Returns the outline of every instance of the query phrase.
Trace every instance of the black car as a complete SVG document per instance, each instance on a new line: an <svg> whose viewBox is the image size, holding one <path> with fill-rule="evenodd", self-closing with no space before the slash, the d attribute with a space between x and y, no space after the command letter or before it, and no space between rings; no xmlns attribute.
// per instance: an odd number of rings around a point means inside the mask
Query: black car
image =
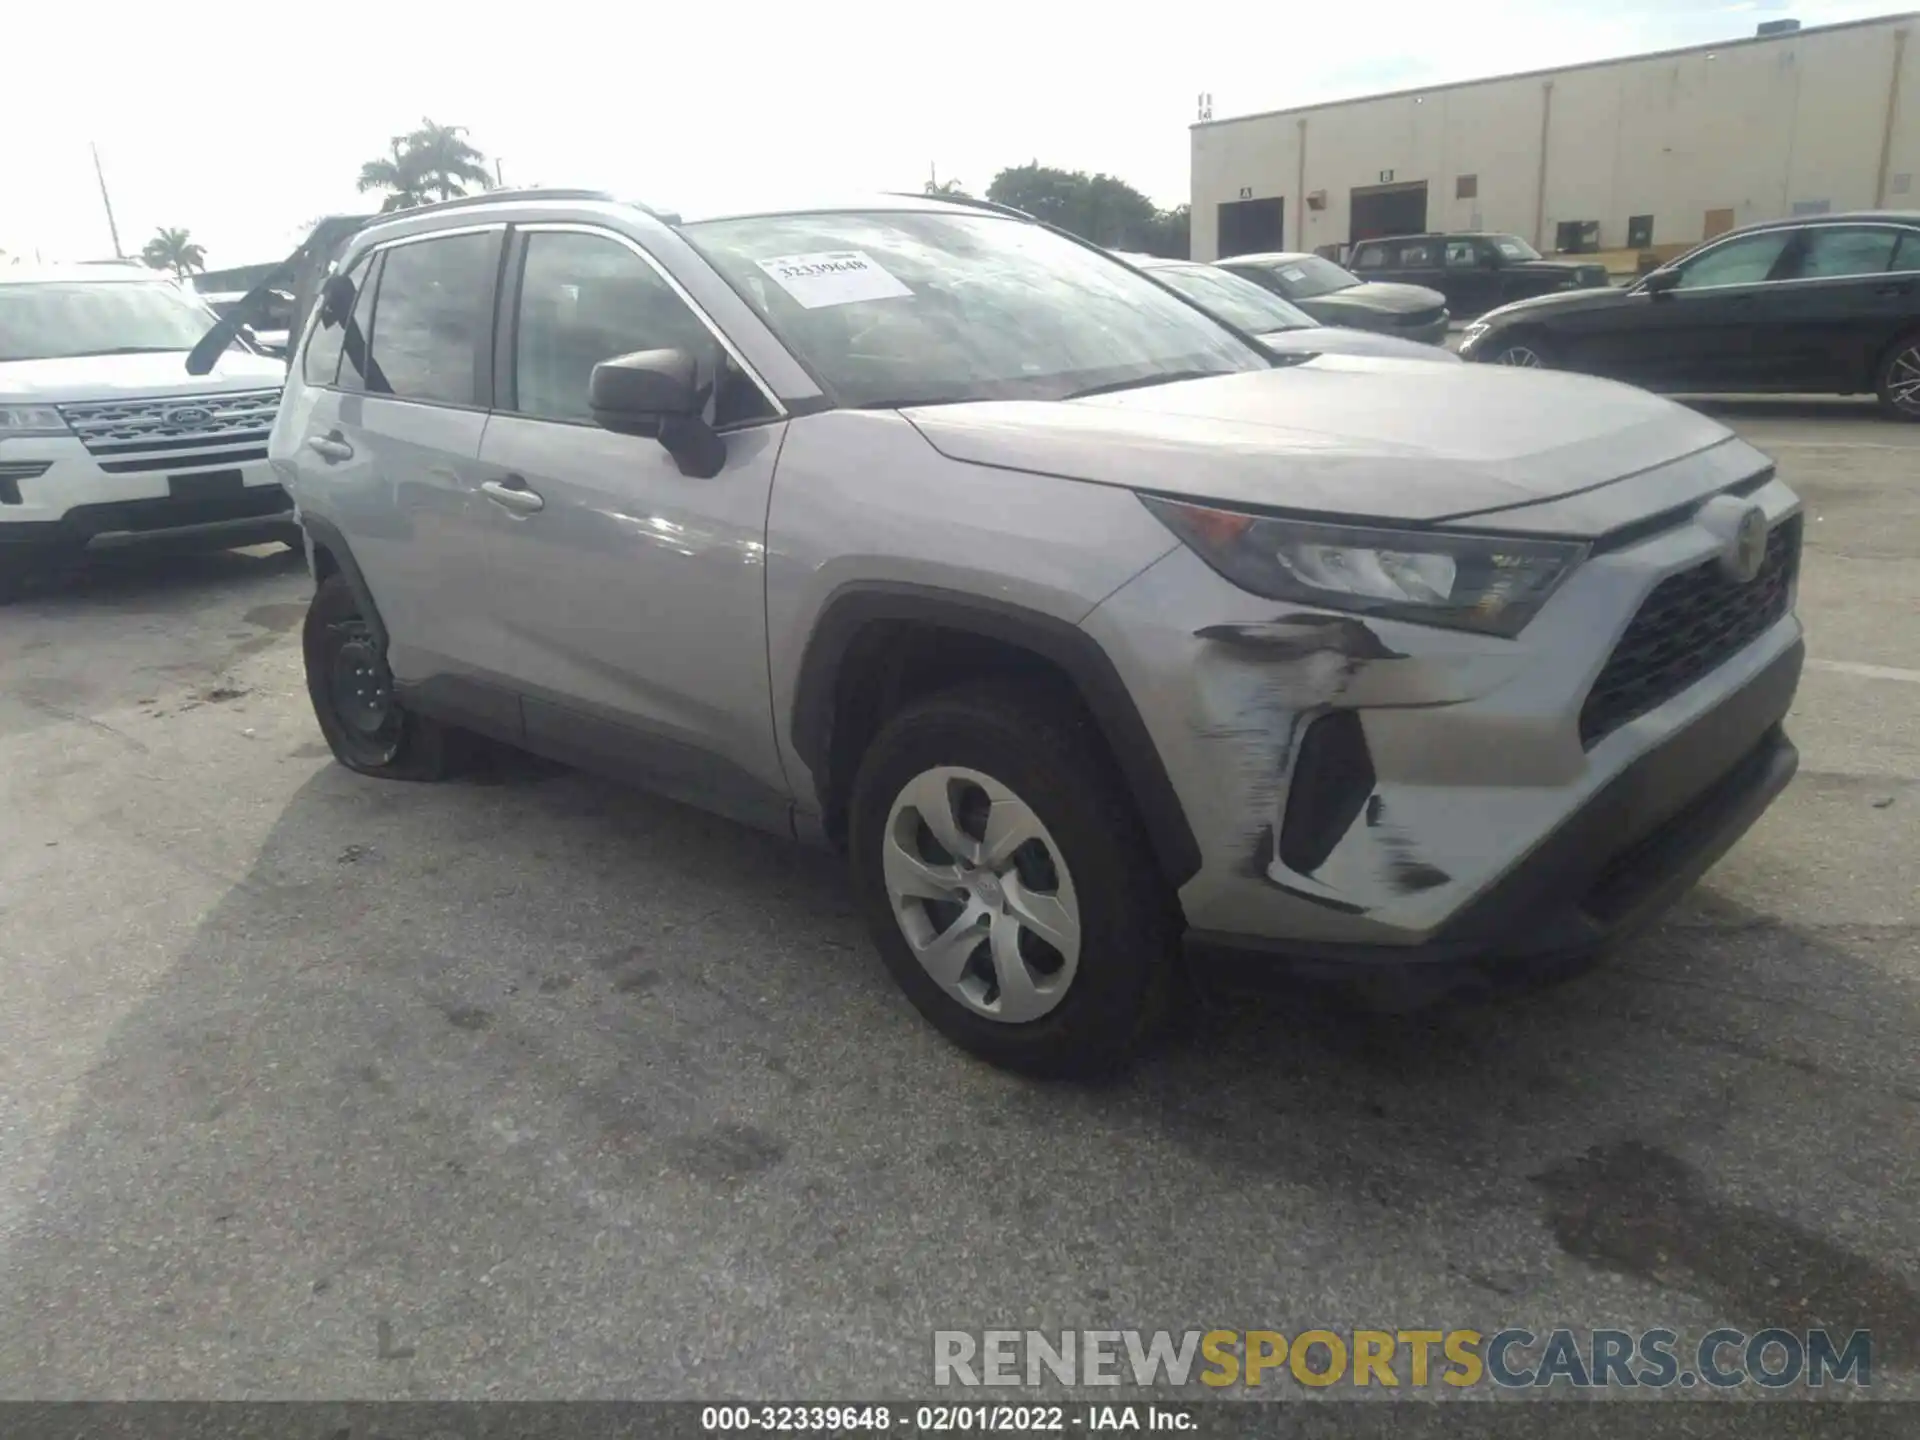
<svg viewBox="0 0 1920 1440"><path fill-rule="evenodd" d="M1430 344L1444 344L1450 317L1443 294L1415 285L1366 282L1324 257L1305 253L1240 254L1212 262L1224 269L1247 278L1287 300L1323 325L1369 330Z"/></svg>
<svg viewBox="0 0 1920 1440"><path fill-rule="evenodd" d="M1415 284L1442 293L1455 318L1469 318L1514 301L1564 290L1606 287L1611 283L1606 267L1596 262L1546 259L1521 237L1503 233L1468 232L1373 239L1357 244L1348 260L1353 270L1365 279Z"/></svg>
<svg viewBox="0 0 1920 1440"><path fill-rule="evenodd" d="M1717 236L1625 289L1578 291L1524 300L1489 313L1468 328L1459 352L1470 361L1564 368L1679 393L1877 393L1885 410L1896 417L1920 421L1920 212L1858 212L1762 223Z"/></svg>

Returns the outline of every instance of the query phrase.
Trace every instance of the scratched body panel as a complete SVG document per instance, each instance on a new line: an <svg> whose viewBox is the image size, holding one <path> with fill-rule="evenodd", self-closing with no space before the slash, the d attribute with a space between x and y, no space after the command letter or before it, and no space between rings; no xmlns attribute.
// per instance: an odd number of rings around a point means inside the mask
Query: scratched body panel
<svg viewBox="0 0 1920 1440"><path fill-rule="evenodd" d="M1716 555L1721 541L1703 525L1683 522L1645 540L1589 558L1515 641L1399 622L1326 614L1249 595L1215 574L1190 550L1170 553L1095 609L1082 624L1109 652L1140 704L1197 836L1205 863L1180 894L1188 922L1197 929L1235 934L1286 934L1307 941L1413 945L1427 939L1649 748L1704 713L1799 640L1800 626L1792 612L1727 664L1713 687L1692 687L1583 750L1578 714L1600 667L1646 594L1663 579ZM1308 721L1335 708L1358 713L1377 778L1369 802L1311 876L1290 872L1274 853L1296 751ZM1798 509L1793 492L1771 480L1752 496L1774 522Z"/></svg>

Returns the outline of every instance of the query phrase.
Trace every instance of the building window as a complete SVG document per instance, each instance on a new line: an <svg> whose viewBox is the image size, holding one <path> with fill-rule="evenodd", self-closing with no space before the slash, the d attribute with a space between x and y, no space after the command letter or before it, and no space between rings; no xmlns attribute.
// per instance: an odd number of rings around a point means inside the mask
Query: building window
<svg viewBox="0 0 1920 1440"><path fill-rule="evenodd" d="M1472 199L1477 198L1477 175L1461 175L1456 178L1456 199Z"/></svg>
<svg viewBox="0 0 1920 1440"><path fill-rule="evenodd" d="M1654 217L1648 214L1629 217L1627 232L1627 248L1641 249L1650 247L1653 243L1653 231Z"/></svg>
<svg viewBox="0 0 1920 1440"><path fill-rule="evenodd" d="M1572 253L1576 254L1593 253L1598 250L1599 226L1598 221L1561 221L1557 225L1555 250L1559 253Z"/></svg>

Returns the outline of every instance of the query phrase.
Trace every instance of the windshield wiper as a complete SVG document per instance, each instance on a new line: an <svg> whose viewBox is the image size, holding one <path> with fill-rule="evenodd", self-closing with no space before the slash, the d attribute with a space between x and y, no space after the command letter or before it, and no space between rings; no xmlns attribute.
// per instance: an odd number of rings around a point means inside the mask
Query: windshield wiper
<svg viewBox="0 0 1920 1440"><path fill-rule="evenodd" d="M1132 389L1213 377L1237 372L1226 371L1185 370L1104 383L1068 393L1060 398L1064 400L1071 400Z"/></svg>

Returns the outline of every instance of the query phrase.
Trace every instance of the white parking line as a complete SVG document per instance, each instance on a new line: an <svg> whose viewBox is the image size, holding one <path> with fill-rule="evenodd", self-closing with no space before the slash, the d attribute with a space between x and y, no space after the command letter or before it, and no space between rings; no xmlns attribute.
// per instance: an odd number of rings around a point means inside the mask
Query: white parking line
<svg viewBox="0 0 1920 1440"><path fill-rule="evenodd" d="M1787 449L1796 448L1901 451L1920 450L1920 446L1872 442L1813 440L1783 440L1756 435L1756 442L1768 449Z"/></svg>
<svg viewBox="0 0 1920 1440"><path fill-rule="evenodd" d="M1845 661L1839 661L1811 658L1806 661L1807 668L1864 678L1920 684L1920 671L1908 669Z"/></svg>

